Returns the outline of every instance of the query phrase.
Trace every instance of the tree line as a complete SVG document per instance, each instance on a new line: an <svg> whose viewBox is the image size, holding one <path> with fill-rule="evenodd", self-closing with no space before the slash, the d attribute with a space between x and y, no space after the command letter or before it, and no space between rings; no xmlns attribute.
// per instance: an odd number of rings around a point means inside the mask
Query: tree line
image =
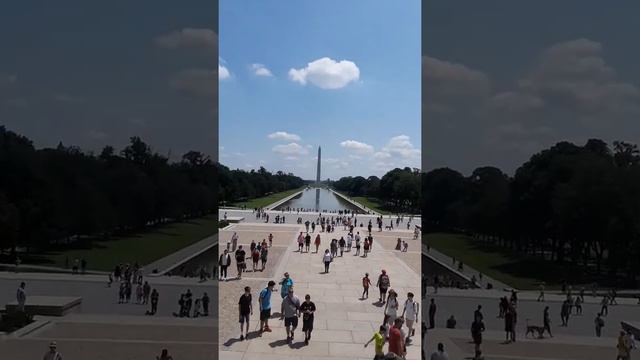
<svg viewBox="0 0 640 360"><path fill-rule="evenodd" d="M536 256L574 268L579 268L612 278L622 277L624 281L633 282L640 269L640 178L640 155L637 145L616 141L611 148L603 140L591 139L582 147L568 142L561 142L534 155L511 176L494 167L479 167L468 177L448 168L435 169L425 174L422 185L423 201L423 219L427 231L460 231L470 234L478 241L487 242L515 252Z"/></svg>
<svg viewBox="0 0 640 360"><path fill-rule="evenodd" d="M376 176L369 176L367 179L361 176L351 177L343 177L336 181L329 183L333 188L346 194L352 197L367 197L376 199L382 202L384 208L393 211L406 211L419 214L421 201L421 174L419 169L414 169L406 167L402 169L396 168L388 172L380 178Z"/></svg>
<svg viewBox="0 0 640 360"><path fill-rule="evenodd" d="M215 179L216 169L214 163L200 152L191 151L183 155L179 162L170 163L168 158L156 153L139 137L132 137L128 146L118 153L110 146L106 146L98 155L83 151L77 147L60 144L55 148L36 149L29 139L0 126L0 248L15 251L16 247L35 248L41 249L60 242L68 242L83 236L98 236L106 238L115 234L121 234L164 223L200 217L214 213L217 209L217 196Z"/></svg>
<svg viewBox="0 0 640 360"><path fill-rule="evenodd" d="M231 204L235 202L264 196L272 193L281 192L302 187L306 184L303 179L292 174L277 171L274 175L261 166L256 172L256 170L245 171L240 169L231 170L222 164L218 164L219 198L222 204Z"/></svg>

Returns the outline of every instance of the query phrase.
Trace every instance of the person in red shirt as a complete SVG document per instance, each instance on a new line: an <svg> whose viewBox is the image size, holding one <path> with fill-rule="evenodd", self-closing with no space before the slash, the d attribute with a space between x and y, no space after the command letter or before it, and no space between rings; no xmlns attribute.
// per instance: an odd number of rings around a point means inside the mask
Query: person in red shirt
<svg viewBox="0 0 640 360"><path fill-rule="evenodd" d="M394 326L390 329L389 334L389 349L388 347L389 352L393 353L398 356L403 357L405 353L405 348L404 337L402 333L401 329L403 325L403 318L397 318L394 323Z"/></svg>

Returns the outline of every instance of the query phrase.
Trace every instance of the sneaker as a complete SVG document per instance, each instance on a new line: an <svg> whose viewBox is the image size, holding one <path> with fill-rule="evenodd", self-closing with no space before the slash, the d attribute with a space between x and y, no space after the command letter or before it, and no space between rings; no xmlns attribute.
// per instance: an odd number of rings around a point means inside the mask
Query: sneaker
<svg viewBox="0 0 640 360"><path fill-rule="evenodd" d="M308 345L309 343L308 339L307 339L304 341L305 345Z"/></svg>
<svg viewBox="0 0 640 360"><path fill-rule="evenodd" d="M240 337L240 341L243 341L244 340L244 336L242 334Z"/></svg>
<svg viewBox="0 0 640 360"><path fill-rule="evenodd" d="M264 330L264 332L272 332L272 331L269 327L265 327Z"/></svg>
<svg viewBox="0 0 640 360"><path fill-rule="evenodd" d="M291 333L291 338L292 342L294 338L294 334L292 331Z"/></svg>
<svg viewBox="0 0 640 360"><path fill-rule="evenodd" d="M286 339L287 343L291 342L291 339L288 335L287 337L287 341Z"/></svg>

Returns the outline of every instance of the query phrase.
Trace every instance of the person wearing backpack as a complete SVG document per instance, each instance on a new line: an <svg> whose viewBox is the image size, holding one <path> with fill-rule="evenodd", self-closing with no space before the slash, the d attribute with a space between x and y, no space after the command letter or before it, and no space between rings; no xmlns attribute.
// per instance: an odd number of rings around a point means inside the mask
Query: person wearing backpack
<svg viewBox="0 0 640 360"><path fill-rule="evenodd" d="M237 269L238 273L237 278L240 279L242 278L242 273L246 268L245 260L246 254L245 250L243 250L243 246L241 244L236 251L235 256L237 264Z"/></svg>
<svg viewBox="0 0 640 360"><path fill-rule="evenodd" d="M411 337L415 335L414 324L418 316L419 312L419 304L414 301L414 294L410 292L407 294L408 298L405 302L403 311L401 317L404 317L408 331L406 342L409 342Z"/></svg>
<svg viewBox="0 0 640 360"><path fill-rule="evenodd" d="M390 286L390 281L389 277L386 273L386 270L383 269L379 277L376 285L379 289L380 293L379 301L383 304L385 304L386 303L387 291Z"/></svg>

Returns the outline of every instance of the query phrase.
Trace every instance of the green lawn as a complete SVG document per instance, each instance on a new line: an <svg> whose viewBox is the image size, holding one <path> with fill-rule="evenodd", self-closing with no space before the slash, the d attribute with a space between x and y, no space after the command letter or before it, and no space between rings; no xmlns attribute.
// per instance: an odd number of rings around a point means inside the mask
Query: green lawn
<svg viewBox="0 0 640 360"><path fill-rule="evenodd" d="M447 255L455 258L483 273L495 279L518 289L537 289L540 282L545 280L547 288L558 288L562 279L562 274L567 275L567 280L576 284L581 281L579 270L569 273L567 268L552 262L536 257L527 257L513 253L509 250L478 242L465 235L442 233L425 234L424 239L433 248Z"/></svg>
<svg viewBox="0 0 640 360"><path fill-rule="evenodd" d="M389 214L389 212L385 210L381 209L381 205L382 205L377 199L365 197L352 197L353 200L368 208L373 210L381 214Z"/></svg>
<svg viewBox="0 0 640 360"><path fill-rule="evenodd" d="M291 195L304 189L304 187L286 191L272 194L264 197L256 198L245 201L232 204L232 206L239 207L246 206L247 209L251 209L259 207L265 207L275 202L283 199Z"/></svg>
<svg viewBox="0 0 640 360"><path fill-rule="evenodd" d="M51 266L64 267L66 258L72 264L74 259L86 259L88 269L105 271L111 270L119 263L132 263L148 264L205 238L217 232L217 220L213 215L180 223L175 223L152 229L146 232L131 235L106 241L94 241L90 244L86 243L73 244L70 249L50 251L46 253L35 254L24 259L24 263L28 263Z"/></svg>

